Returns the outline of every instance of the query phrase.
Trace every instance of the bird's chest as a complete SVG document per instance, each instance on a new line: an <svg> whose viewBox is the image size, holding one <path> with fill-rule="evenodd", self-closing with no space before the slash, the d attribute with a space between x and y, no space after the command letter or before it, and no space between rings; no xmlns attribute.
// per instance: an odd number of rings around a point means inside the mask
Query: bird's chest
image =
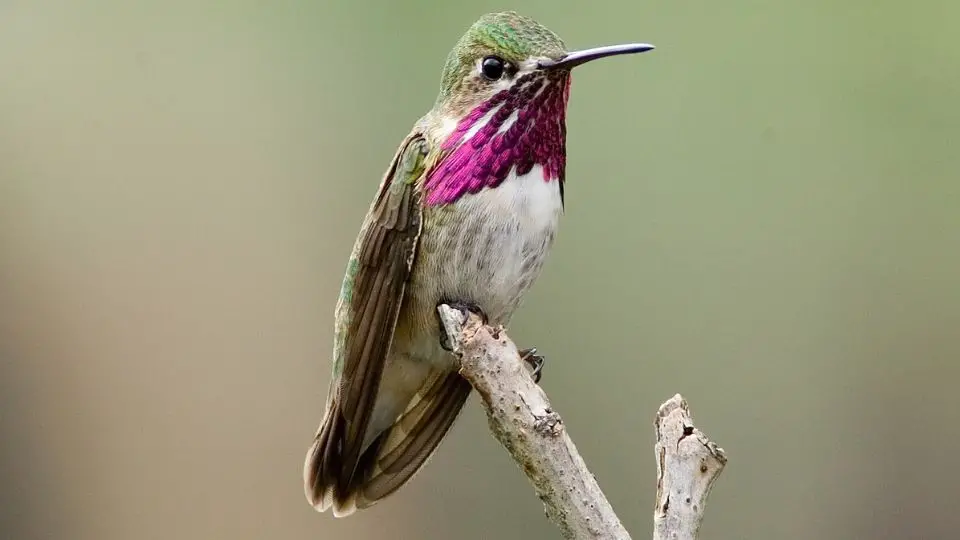
<svg viewBox="0 0 960 540"><path fill-rule="evenodd" d="M493 323L506 323L541 270L546 256L554 241L562 208L558 180L545 181L542 168L536 165L527 175L510 175L499 186L465 195L452 204L427 208L418 255L413 287L438 300L473 302L483 309Z"/></svg>

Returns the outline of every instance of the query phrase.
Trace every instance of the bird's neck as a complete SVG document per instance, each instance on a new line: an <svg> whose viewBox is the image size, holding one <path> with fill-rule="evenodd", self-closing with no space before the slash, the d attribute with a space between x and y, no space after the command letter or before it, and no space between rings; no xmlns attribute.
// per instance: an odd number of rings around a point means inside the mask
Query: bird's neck
<svg viewBox="0 0 960 540"><path fill-rule="evenodd" d="M448 129L441 129L441 160L429 173L424 184L427 205L440 205L455 202L466 194L473 194L487 188L495 188L510 176L521 177L530 173L534 166L539 165L545 182L557 181L563 184L565 172L565 116L570 79L568 74L549 76L531 74L518 80L513 86L494 95L487 100L469 109L459 118L441 114L435 120L446 125Z"/></svg>

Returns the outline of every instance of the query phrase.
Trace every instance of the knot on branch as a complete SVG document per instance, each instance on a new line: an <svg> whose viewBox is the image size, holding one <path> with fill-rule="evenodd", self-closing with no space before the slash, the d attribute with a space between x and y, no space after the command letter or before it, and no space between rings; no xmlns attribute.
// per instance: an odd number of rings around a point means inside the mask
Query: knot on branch
<svg viewBox="0 0 960 540"><path fill-rule="evenodd" d="M538 415L534 414L534 430L540 434L554 437L559 435L563 432L562 419L558 414L550 409L546 409L545 414Z"/></svg>

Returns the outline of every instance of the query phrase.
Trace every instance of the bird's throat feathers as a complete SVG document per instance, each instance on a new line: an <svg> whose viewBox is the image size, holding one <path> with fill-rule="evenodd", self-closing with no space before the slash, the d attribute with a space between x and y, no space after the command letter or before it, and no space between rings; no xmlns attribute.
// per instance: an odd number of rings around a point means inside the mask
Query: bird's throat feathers
<svg viewBox="0 0 960 540"><path fill-rule="evenodd" d="M536 164L542 167L545 182L557 181L563 184L565 172L565 115L571 81L569 72L533 72L521 77L509 88L500 91L478 105L464 111L450 134L444 138L440 148L442 156L439 162L428 174L424 184L427 205L442 205L454 202L464 195L476 193L484 189L499 186L512 172L517 176L527 175ZM458 114L454 112L446 118Z"/></svg>

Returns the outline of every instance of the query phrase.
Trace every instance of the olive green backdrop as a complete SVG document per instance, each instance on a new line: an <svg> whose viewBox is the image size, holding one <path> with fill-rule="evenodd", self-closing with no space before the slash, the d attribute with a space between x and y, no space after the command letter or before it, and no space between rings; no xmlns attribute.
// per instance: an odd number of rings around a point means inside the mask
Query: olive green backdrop
<svg viewBox="0 0 960 540"><path fill-rule="evenodd" d="M347 255L376 185L400 139L434 100L445 54L468 25L484 12L509 8L537 17L576 48L625 41L653 41L655 53L594 63L576 72L569 112L567 207L561 235L543 275L510 328L513 338L548 354L544 385L592 470L636 539L650 535L655 478L651 421L657 405L677 391L689 397L698 424L728 450L732 460L714 490L703 531L704 539L956 538L960 427L960 186L960 3L945 1L675 1L357 2L5 1L0 8L0 537L16 539L545 539L558 537L519 470L491 438L475 399L429 466L397 496L346 521L312 511L300 487L303 456L321 416L328 381L333 309Z"/></svg>

